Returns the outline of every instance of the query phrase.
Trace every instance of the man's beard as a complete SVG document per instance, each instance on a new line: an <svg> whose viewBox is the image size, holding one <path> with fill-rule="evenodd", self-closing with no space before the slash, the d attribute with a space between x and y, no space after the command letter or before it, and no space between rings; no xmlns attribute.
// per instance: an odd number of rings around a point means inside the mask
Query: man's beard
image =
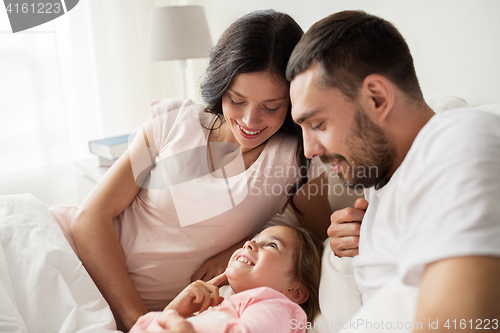
<svg viewBox="0 0 500 333"><path fill-rule="evenodd" d="M354 118L354 127L350 134L346 139L344 143L351 153L352 162L348 162L344 156L338 154L326 155L321 156L322 163L331 163L335 160L342 161L348 166L344 173L339 171L338 176L345 185L352 188L357 188L361 186L366 188L374 186L378 189L384 186L390 180L389 173L396 157L396 149L393 142L384 131L384 130L374 123L371 120L360 106L357 106Z"/></svg>

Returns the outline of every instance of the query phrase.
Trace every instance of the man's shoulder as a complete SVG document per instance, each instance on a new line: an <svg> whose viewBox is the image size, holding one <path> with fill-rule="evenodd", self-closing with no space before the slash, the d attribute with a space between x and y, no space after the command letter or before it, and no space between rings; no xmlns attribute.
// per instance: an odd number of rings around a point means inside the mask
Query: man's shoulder
<svg viewBox="0 0 500 333"><path fill-rule="evenodd" d="M419 134L436 133L441 133L449 135L453 135L460 131L461 133L466 134L487 130L498 130L500 125L500 117L491 113L466 107L446 111L435 115L421 131Z"/></svg>
<svg viewBox="0 0 500 333"><path fill-rule="evenodd" d="M467 108L461 108L440 113L433 116L418 134L412 146L411 150L426 150L426 153L439 153L443 150L450 150L454 151L467 150L478 145L489 143L496 143L500 144L500 118L496 115L486 112Z"/></svg>
<svg viewBox="0 0 500 333"><path fill-rule="evenodd" d="M483 177L492 177L491 172L497 173L497 169L490 171L490 166L500 164L500 117L486 112L464 108L448 111L434 116L420 131L413 143L397 173L401 182L406 185L423 186L428 186L429 182L444 181L448 183L461 182L473 175Z"/></svg>

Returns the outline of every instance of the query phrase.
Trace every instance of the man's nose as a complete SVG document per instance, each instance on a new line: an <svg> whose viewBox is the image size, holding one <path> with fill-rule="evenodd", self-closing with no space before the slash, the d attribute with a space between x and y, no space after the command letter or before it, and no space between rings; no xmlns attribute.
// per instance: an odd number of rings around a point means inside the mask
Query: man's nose
<svg viewBox="0 0 500 333"><path fill-rule="evenodd" d="M304 154L306 158L311 159L314 157L323 155L324 151L324 150L321 144L317 141L315 137L308 132L306 131L307 132L303 132L304 150Z"/></svg>

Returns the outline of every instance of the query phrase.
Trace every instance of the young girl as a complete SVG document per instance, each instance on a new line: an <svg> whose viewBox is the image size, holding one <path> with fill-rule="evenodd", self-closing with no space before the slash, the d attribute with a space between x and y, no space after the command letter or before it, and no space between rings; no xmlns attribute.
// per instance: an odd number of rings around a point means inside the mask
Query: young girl
<svg viewBox="0 0 500 333"><path fill-rule="evenodd" d="M308 232L301 228L292 228L284 226L274 226L264 230L233 253L227 268L224 273L208 282L196 281L183 290L162 312L151 312L140 318L130 332L168 332L172 330L183 332L278 332L303 332L307 320L312 321L319 308L318 291L319 287L322 244ZM224 300L219 294L218 285L227 278L235 294ZM199 310L200 315L184 319Z"/></svg>

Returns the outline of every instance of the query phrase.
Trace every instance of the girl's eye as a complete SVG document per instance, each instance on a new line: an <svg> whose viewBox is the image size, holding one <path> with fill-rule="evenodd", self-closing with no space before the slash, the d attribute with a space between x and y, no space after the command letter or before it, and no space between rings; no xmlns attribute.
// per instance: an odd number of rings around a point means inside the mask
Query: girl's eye
<svg viewBox="0 0 500 333"><path fill-rule="evenodd" d="M230 97L229 97L232 104L238 106L244 104L244 102L236 102Z"/></svg>
<svg viewBox="0 0 500 333"><path fill-rule="evenodd" d="M278 249L278 247L276 243L270 243L269 246L274 247L272 248Z"/></svg>
<svg viewBox="0 0 500 333"><path fill-rule="evenodd" d="M324 122L319 123L318 125L311 128L313 130L319 130L321 126L322 126Z"/></svg>

